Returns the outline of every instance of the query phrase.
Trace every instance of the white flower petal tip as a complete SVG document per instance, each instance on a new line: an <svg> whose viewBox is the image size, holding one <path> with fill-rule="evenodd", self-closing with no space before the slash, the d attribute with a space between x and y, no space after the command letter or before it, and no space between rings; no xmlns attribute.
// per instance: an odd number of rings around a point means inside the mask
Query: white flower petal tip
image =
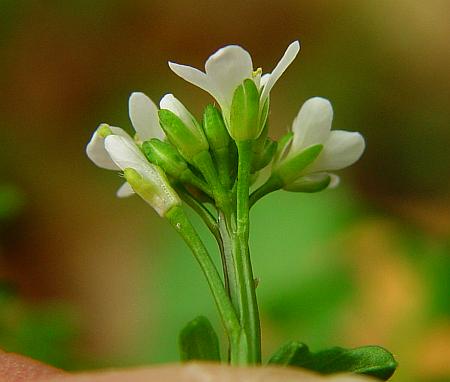
<svg viewBox="0 0 450 382"><path fill-rule="evenodd" d="M104 144L105 138L99 133L99 129L102 129L106 124L101 124L95 131L86 147L86 153L88 157L93 163L99 167L106 169L113 170L120 170L114 162L113 162L105 148Z"/></svg>
<svg viewBox="0 0 450 382"><path fill-rule="evenodd" d="M300 50L300 43L298 40L291 43L286 50L283 56L278 63L270 75L270 76L266 81L261 97L261 103L264 103L274 85L281 76L295 59Z"/></svg>
<svg viewBox="0 0 450 382"><path fill-rule="evenodd" d="M138 135L139 139L143 141L155 138L163 139L165 135L159 125L158 112L157 107L151 99L142 92L133 92L129 98L129 116L134 128Z"/></svg>
<svg viewBox="0 0 450 382"><path fill-rule="evenodd" d="M147 166L148 162L136 144L131 140L121 136L111 135L105 138L105 148L114 162L120 169L129 168L133 168L137 170L142 168L143 166Z"/></svg>
<svg viewBox="0 0 450 382"><path fill-rule="evenodd" d="M309 99L303 104L294 120L292 129L294 136L291 149L291 153L296 153L299 149L307 147L314 144L321 144L326 140L330 133L333 116L333 109L329 100L319 97L315 97Z"/></svg>
<svg viewBox="0 0 450 382"><path fill-rule="evenodd" d="M330 189L334 189L338 187L340 183L340 177L334 174L328 174L330 177L330 182L327 188Z"/></svg>
<svg viewBox="0 0 450 382"><path fill-rule="evenodd" d="M183 104L183 103L178 100L173 94L169 93L169 94L164 95L160 101L160 109L165 109L170 111L180 118L187 127L193 131L196 131L197 127L195 118L193 116Z"/></svg>
<svg viewBox="0 0 450 382"><path fill-rule="evenodd" d="M159 105L161 110L162 109L166 109L171 111L176 110L176 106L177 102L179 102L177 98L171 93L167 93L169 94L165 94L161 99Z"/></svg>
<svg viewBox="0 0 450 382"><path fill-rule="evenodd" d="M327 140L324 144L324 148L323 150L317 159L308 169L308 171L322 171L339 170L350 166L360 159L365 149L365 141L362 135L357 132L351 132L339 130L330 131L330 134Z"/></svg>
<svg viewBox="0 0 450 382"><path fill-rule="evenodd" d="M119 198L126 198L131 196L135 194L134 190L132 188L128 182L126 182L117 190L116 195Z"/></svg>

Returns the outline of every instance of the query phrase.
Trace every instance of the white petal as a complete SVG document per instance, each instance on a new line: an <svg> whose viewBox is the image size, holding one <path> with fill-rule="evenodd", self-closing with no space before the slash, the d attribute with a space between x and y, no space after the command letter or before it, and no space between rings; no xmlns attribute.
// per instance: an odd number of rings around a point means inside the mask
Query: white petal
<svg viewBox="0 0 450 382"><path fill-rule="evenodd" d="M214 97L215 97L214 89L211 85L208 79L206 74L199 70L195 68L186 65L176 64L178 63L169 62L169 66L172 71L179 76L188 82L204 90L209 93Z"/></svg>
<svg viewBox="0 0 450 382"><path fill-rule="evenodd" d="M106 150L104 144L104 138L98 134L98 129L104 124L101 124L96 130L86 148L86 153L90 160L99 167L111 170L119 170L118 166L111 159L109 154ZM126 136L131 139L127 133L122 129L117 127L112 126L108 126L112 133L117 135Z"/></svg>
<svg viewBox="0 0 450 382"><path fill-rule="evenodd" d="M305 101L293 123L292 129L294 134L290 153L294 154L300 150L315 144L323 144L329 135L331 127L333 115L333 110L330 102L323 98L315 97Z"/></svg>
<svg viewBox="0 0 450 382"><path fill-rule="evenodd" d="M133 190L128 182L124 182L121 187L117 190L116 195L117 197L121 198L125 198L131 196L135 194L134 190Z"/></svg>
<svg viewBox="0 0 450 382"><path fill-rule="evenodd" d="M196 132L196 128L195 119L192 115L182 103L175 97L171 94L167 94L160 100L160 108L170 110L182 120L186 126Z"/></svg>
<svg viewBox="0 0 450 382"><path fill-rule="evenodd" d="M235 89L247 78L252 78L253 66L251 57L249 53L241 47L236 45L230 45L220 49L207 59L205 67L207 77L214 89L215 97L219 103L225 110L229 110Z"/></svg>
<svg viewBox="0 0 450 382"><path fill-rule="evenodd" d="M361 156L365 148L365 141L361 134L355 132L351 132L339 130L335 130L330 133L329 137L325 143L323 150L315 161L311 165L307 167L306 172L311 172L333 170L338 170L349 166L358 160Z"/></svg>
<svg viewBox="0 0 450 382"><path fill-rule="evenodd" d="M329 189L333 189L337 188L340 183L340 177L334 174L330 173L327 175L329 175L331 179L329 184L327 188Z"/></svg>
<svg viewBox="0 0 450 382"><path fill-rule="evenodd" d="M129 116L135 130L138 134L139 140L145 141L154 138L163 139L165 136L159 124L158 109L151 99L143 93L139 92L133 92L129 99Z"/></svg>
<svg viewBox="0 0 450 382"><path fill-rule="evenodd" d="M267 73L261 76L260 84L260 87L262 87L266 85L270 77L270 75L271 74Z"/></svg>
<svg viewBox="0 0 450 382"><path fill-rule="evenodd" d="M293 61L297 55L300 50L300 45L299 41L295 41L289 45L283 56L268 78L267 82L264 87L261 97L262 104L268 96L272 88L276 82L281 76L288 67Z"/></svg>
<svg viewBox="0 0 450 382"><path fill-rule="evenodd" d="M105 147L111 158L118 167L122 170L126 168L132 168L140 172L149 164L147 160L139 148L133 141L121 136L114 135L110 135L105 138Z"/></svg>

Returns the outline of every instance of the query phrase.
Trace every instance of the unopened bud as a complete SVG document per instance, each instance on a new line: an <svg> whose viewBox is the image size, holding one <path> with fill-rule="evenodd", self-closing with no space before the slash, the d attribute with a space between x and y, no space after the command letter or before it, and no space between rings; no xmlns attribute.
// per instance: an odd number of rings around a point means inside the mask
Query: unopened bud
<svg viewBox="0 0 450 382"><path fill-rule="evenodd" d="M259 110L259 102L260 94L253 80L247 78L242 84L238 86L234 92L230 113L230 135L237 141L254 140L260 135L262 127L260 127Z"/></svg>
<svg viewBox="0 0 450 382"><path fill-rule="evenodd" d="M216 107L212 105L208 105L205 109L203 116L203 128L206 136L208 140L210 146L213 151L218 151L222 149L227 148L230 140L230 137L227 130L225 125L220 111Z"/></svg>
<svg viewBox="0 0 450 382"><path fill-rule="evenodd" d="M160 167L169 175L177 179L180 178L183 173L188 167L186 162L174 147L170 144L154 138L149 141L144 142L142 145L142 149L145 155L150 162Z"/></svg>
<svg viewBox="0 0 450 382"><path fill-rule="evenodd" d="M158 112L161 125L169 141L174 145L185 160L192 163L192 158L201 152L209 149L208 143L201 128L197 122L193 122L192 126L188 126L175 114L171 110L162 109Z"/></svg>

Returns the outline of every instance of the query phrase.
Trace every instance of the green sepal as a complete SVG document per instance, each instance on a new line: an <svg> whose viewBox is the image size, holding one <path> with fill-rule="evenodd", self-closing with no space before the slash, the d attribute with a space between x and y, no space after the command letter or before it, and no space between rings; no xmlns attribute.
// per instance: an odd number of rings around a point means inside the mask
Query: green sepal
<svg viewBox="0 0 450 382"><path fill-rule="evenodd" d="M225 148L227 148L230 140L230 136L229 135L222 117L222 115L219 109L213 105L209 105L204 109L203 120L203 128L211 149L214 151L219 151Z"/></svg>
<svg viewBox="0 0 450 382"><path fill-rule="evenodd" d="M283 155L286 151L286 149L293 137L293 132L291 131L282 136L278 141L277 148L277 150L275 154L274 161L277 162L281 159Z"/></svg>
<svg viewBox="0 0 450 382"><path fill-rule="evenodd" d="M209 320L203 316L199 316L187 324L181 331L179 335L179 342L180 360L184 362L196 360L197 361L220 361L220 353L218 337Z"/></svg>
<svg viewBox="0 0 450 382"><path fill-rule="evenodd" d="M267 126L268 122L269 107L270 103L269 98L268 96L262 108L259 121L260 127L264 127Z"/></svg>
<svg viewBox="0 0 450 382"><path fill-rule="evenodd" d="M188 167L187 163L179 153L174 146L166 142L161 141L155 138L152 139L142 144L142 149L145 155L150 162L160 167L169 175L176 179L179 179L183 173Z"/></svg>
<svg viewBox="0 0 450 382"><path fill-rule="evenodd" d="M282 159L280 164L274 169L273 173L278 175L282 180L284 185L290 184L300 176L302 171L318 157L323 148L324 145L318 144L309 147L287 159Z"/></svg>
<svg viewBox="0 0 450 382"><path fill-rule="evenodd" d="M267 138L265 142L263 150L259 154L257 157L255 154L252 164L252 173L260 170L267 166L271 161L276 153L277 147L277 142L269 138Z"/></svg>
<svg viewBox="0 0 450 382"><path fill-rule="evenodd" d="M396 369L397 363L392 354L384 348L377 346L367 346L351 349L336 347L314 353L310 351L307 345L296 341L291 341L280 348L270 359L268 363L287 366L297 366L323 374L344 373L353 373L371 376L381 380L387 380L392 376Z"/></svg>
<svg viewBox="0 0 450 382"><path fill-rule="evenodd" d="M258 137L261 131L259 120L259 92L253 80L249 79L245 79L243 83L237 87L234 92L230 112L230 135L236 141L254 140Z"/></svg>
<svg viewBox="0 0 450 382"><path fill-rule="evenodd" d="M313 193L321 191L328 187L331 181L331 177L325 173L318 176L307 176L301 177L289 184L284 186L283 189L287 191L296 192Z"/></svg>
<svg viewBox="0 0 450 382"><path fill-rule="evenodd" d="M192 158L201 151L209 150L209 146L203 131L198 123L193 121L193 125L191 128L185 125L183 121L175 114L171 111L166 109L162 109L158 111L161 126L170 142L176 147L181 155L187 162L191 163Z"/></svg>

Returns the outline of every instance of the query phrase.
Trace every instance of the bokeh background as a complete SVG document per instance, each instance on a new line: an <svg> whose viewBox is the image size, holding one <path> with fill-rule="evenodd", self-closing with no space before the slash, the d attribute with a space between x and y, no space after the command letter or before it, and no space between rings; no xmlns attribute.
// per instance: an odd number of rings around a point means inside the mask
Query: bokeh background
<svg viewBox="0 0 450 382"><path fill-rule="evenodd" d="M361 131L367 139L367 150L359 164L341 173L343 180L341 188L312 195L276 193L261 201L252 212L252 249L262 316L265 357L288 339L300 339L316 350L325 346L379 344L393 351L401 365L393 381L448 381L450 377L450 42L450 4L447 0L237 1L130 1L108 0L34 1L0 0L0 348L20 352L69 370L177 361L177 331L194 316L205 313L220 330L218 318L204 280L187 248L170 227L139 199L117 200L114 193L121 180L116 174L95 168L83 151L95 126L104 121L130 130L126 102L131 91L143 91L156 101L167 92L174 92L198 117L210 96L180 80L167 67L168 59L201 68L206 58L219 47L234 42L251 51L255 64L270 72L290 42L298 38L303 43L300 55L272 91L271 134L276 139L287 130L301 105L307 98L318 95L331 99L335 111L334 128Z"/></svg>

